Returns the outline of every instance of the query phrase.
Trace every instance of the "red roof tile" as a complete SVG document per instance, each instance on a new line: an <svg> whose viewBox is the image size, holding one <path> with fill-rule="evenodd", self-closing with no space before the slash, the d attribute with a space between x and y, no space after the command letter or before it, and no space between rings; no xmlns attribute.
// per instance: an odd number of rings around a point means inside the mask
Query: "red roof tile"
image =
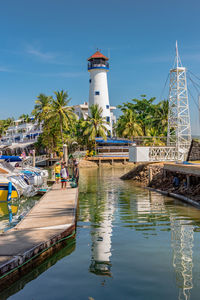
<svg viewBox="0 0 200 300"><path fill-rule="evenodd" d="M88 62L89 61L94 58L102 58L106 60L110 60L100 52L98 51L96 51L92 56L88 58Z"/></svg>

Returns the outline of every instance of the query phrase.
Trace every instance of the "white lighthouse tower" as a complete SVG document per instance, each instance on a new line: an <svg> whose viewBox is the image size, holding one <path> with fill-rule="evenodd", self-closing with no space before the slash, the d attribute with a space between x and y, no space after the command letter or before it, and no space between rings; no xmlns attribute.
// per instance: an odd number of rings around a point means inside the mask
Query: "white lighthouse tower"
<svg viewBox="0 0 200 300"><path fill-rule="evenodd" d="M107 73L109 69L108 58L98 51L96 51L88 60L88 70L90 73L90 78L89 83L90 81L89 102L89 106L96 104L98 104L102 109L102 117L105 117L108 123L106 126L110 133L111 136L112 134L112 123L110 109L110 108L107 79Z"/></svg>

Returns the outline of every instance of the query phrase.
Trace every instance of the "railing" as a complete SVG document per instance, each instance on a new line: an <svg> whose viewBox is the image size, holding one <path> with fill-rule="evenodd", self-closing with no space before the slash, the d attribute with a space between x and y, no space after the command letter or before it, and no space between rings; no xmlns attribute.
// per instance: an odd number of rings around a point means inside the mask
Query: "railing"
<svg viewBox="0 0 200 300"><path fill-rule="evenodd" d="M95 68L100 68L109 69L109 63L107 62L103 63L105 62L99 63L95 62L92 62L88 63L88 70Z"/></svg>
<svg viewBox="0 0 200 300"><path fill-rule="evenodd" d="M39 155L41 156L36 156L35 158L35 162L36 164L40 162L44 161L48 159L48 156L46 155ZM32 157L27 157L27 158L23 160L23 165L32 165L33 163L33 157L31 156Z"/></svg>
<svg viewBox="0 0 200 300"><path fill-rule="evenodd" d="M149 161L171 161L182 160L184 159L184 155L181 153L179 153L176 147L149 147Z"/></svg>

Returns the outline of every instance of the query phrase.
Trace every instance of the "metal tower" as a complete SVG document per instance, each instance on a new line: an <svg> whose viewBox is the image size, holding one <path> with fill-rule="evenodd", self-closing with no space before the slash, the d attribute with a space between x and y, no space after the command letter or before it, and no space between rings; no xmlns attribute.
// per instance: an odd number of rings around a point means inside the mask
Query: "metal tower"
<svg viewBox="0 0 200 300"><path fill-rule="evenodd" d="M170 146L176 147L178 154L178 159L183 159L188 152L191 141L191 132L189 111L188 98L187 86L186 75L186 68L182 66L178 51L178 46L176 41L176 54L174 66L170 71L170 78L169 101L168 126L167 145Z"/></svg>

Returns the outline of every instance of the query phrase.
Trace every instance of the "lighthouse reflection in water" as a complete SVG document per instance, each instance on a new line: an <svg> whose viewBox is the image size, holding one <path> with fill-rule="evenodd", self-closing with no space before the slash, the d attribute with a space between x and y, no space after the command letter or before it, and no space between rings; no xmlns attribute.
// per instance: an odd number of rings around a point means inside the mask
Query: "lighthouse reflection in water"
<svg viewBox="0 0 200 300"><path fill-rule="evenodd" d="M140 193L134 195L135 201L130 201L129 206L130 211L135 212L132 216L135 220L131 226L137 230L141 230L146 237L152 234L150 229L165 225L171 233L172 264L176 280L176 284L179 290L178 300L186 300L190 299L190 294L193 287L193 255L194 229L193 220L186 213L184 206L177 206L177 210L171 207L171 199L150 191L148 196L142 198ZM91 224L90 237L91 235L91 260L89 268L89 271L98 275L102 275L112 277L112 247L113 225L118 222L119 213L118 208L119 194L116 189L112 189L112 187L105 189L99 186L97 194L89 190L93 195L94 199L92 205L93 209L84 213L90 218ZM88 179L94 182L94 177L88 177ZM89 187L95 186L87 182ZM97 177L96 185L100 184ZM182 214L186 214L184 218Z"/></svg>
<svg viewBox="0 0 200 300"><path fill-rule="evenodd" d="M114 213L114 203L113 194L111 191L107 193L107 200L104 204L104 211L101 217L101 222L91 227L91 237L92 245L91 249L92 253L90 269L90 272L94 273L98 275L104 275L111 276L111 249L112 239L111 241L112 233L112 221Z"/></svg>

